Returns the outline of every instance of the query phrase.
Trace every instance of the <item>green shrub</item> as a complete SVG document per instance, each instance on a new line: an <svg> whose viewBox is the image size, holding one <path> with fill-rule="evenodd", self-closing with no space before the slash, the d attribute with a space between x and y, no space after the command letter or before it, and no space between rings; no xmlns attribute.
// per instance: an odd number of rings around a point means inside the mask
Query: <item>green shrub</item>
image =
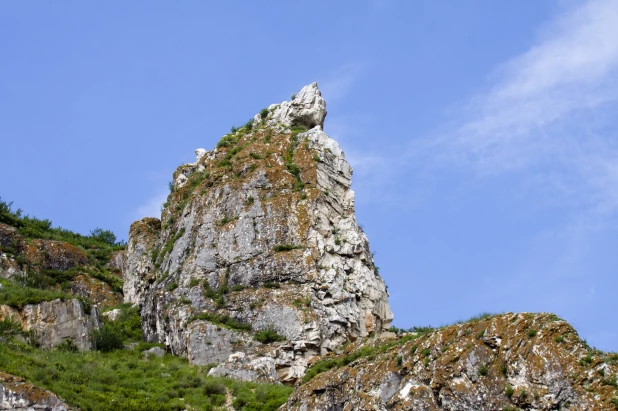
<svg viewBox="0 0 618 411"><path fill-rule="evenodd" d="M68 352L77 352L80 350L79 349L75 342L71 339L65 339L59 344L55 347L58 350Z"/></svg>
<svg viewBox="0 0 618 411"><path fill-rule="evenodd" d="M507 384L505 390L505 395L510 398L513 396L514 392L514 388L510 385Z"/></svg>
<svg viewBox="0 0 618 411"><path fill-rule="evenodd" d="M19 323L15 322L11 316L0 321L0 342L7 342L15 336L22 333L22 329Z"/></svg>
<svg viewBox="0 0 618 411"><path fill-rule="evenodd" d="M290 251L291 250L298 249L302 248L302 246L291 244L279 244L281 245L276 245L273 247L273 251L278 252Z"/></svg>
<svg viewBox="0 0 618 411"><path fill-rule="evenodd" d="M190 287L192 288L199 285L200 284L200 280L196 278L192 278L190 281L189 286Z"/></svg>
<svg viewBox="0 0 618 411"><path fill-rule="evenodd" d="M278 334L274 328L271 325L269 328L255 332L254 339L260 342L265 344L275 342L282 341L286 338Z"/></svg>
<svg viewBox="0 0 618 411"><path fill-rule="evenodd" d="M93 345L96 350L103 352L108 352L119 349L123 348L123 339L121 334L116 327L109 324L105 324L100 328L92 332Z"/></svg>
<svg viewBox="0 0 618 411"><path fill-rule="evenodd" d="M528 337L532 338L536 336L537 335L537 331L535 329L532 329L528 330L528 334L527 332Z"/></svg>
<svg viewBox="0 0 618 411"><path fill-rule="evenodd" d="M280 284L279 282L269 281L270 282L265 282L263 285L265 288L278 289L280 288Z"/></svg>
<svg viewBox="0 0 618 411"><path fill-rule="evenodd" d="M479 367L479 375L483 376L487 376L488 374L488 367L484 364Z"/></svg>
<svg viewBox="0 0 618 411"><path fill-rule="evenodd" d="M557 343L563 343L564 341L564 337L560 335L560 336L555 337L554 340Z"/></svg>
<svg viewBox="0 0 618 411"><path fill-rule="evenodd" d="M259 114L260 114L261 119L265 119L268 115L269 114L269 110L267 108L263 108L260 112Z"/></svg>
<svg viewBox="0 0 618 411"><path fill-rule="evenodd" d="M166 289L169 293L170 292L176 289L177 289L178 285L179 284L175 281L171 283L166 287Z"/></svg>

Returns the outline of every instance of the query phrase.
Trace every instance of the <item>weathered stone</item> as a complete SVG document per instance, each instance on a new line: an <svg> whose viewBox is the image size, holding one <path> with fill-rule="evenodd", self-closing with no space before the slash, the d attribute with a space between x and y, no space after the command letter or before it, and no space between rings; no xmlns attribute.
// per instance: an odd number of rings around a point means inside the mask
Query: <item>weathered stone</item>
<svg viewBox="0 0 618 411"><path fill-rule="evenodd" d="M249 362L266 357L272 358L279 378L291 383L302 374L310 357L330 352L345 343L373 332L378 334L389 327L392 317L388 304L386 288L374 265L367 238L357 223L354 214L354 192L350 189L352 170L338 144L321 130L326 112L324 101L315 83L304 88L293 100L270 110L266 116L258 115L252 127L247 126L228 136L211 152L196 150L197 162L180 166L174 173L174 188L162 213L162 221L150 219L134 223L130 231L125 268L125 301L140 305L144 335L148 340L165 343L172 353L187 356L194 364L224 363L233 352L244 352ZM233 330L203 321L190 321L191 317L205 313L251 325L254 332ZM252 333L269 328L287 341L263 344L254 340ZM302 133L302 126L311 128ZM248 375L244 364L242 374Z"/></svg>
<svg viewBox="0 0 618 411"><path fill-rule="evenodd" d="M282 410L436 410L559 410L615 410L616 382L618 366L609 356L592 349L582 342L573 328L567 323L550 314L504 314L481 320L445 327L426 335L408 334L400 336L398 340L375 338L351 344L341 356L351 356L363 349L365 354L347 365L319 374L309 381L299 386Z"/></svg>
<svg viewBox="0 0 618 411"><path fill-rule="evenodd" d="M151 356L162 357L164 356L166 352L162 348L158 347L154 347L152 348L151 348L142 352L143 355L147 356Z"/></svg>
<svg viewBox="0 0 618 411"><path fill-rule="evenodd" d="M322 96L316 82L306 86L290 101L285 101L278 105L272 106L272 113L268 118L268 122L272 125L281 124L290 127L290 126L301 125L310 129L318 126L323 129L326 113L326 103ZM259 114L254 117L254 121L258 123L263 120Z"/></svg>
<svg viewBox="0 0 618 411"><path fill-rule="evenodd" d="M71 408L54 394L48 391L35 386L27 382L22 378L0 372L0 410L14 410L33 411L37 410L52 411L66 411Z"/></svg>
<svg viewBox="0 0 618 411"><path fill-rule="evenodd" d="M115 322L122 313L122 310L117 308L107 312L102 313L101 315L110 321Z"/></svg>
<svg viewBox="0 0 618 411"><path fill-rule="evenodd" d="M91 335L92 330L98 328L101 324L97 307L92 307L89 315L85 313L82 303L76 299L62 301L56 298L56 300L26 305L21 309L16 308L5 305L0 305L0 319L10 318L21 325L24 331L31 332L39 345L44 348L54 347L66 340L72 340L80 350L88 350L92 348Z"/></svg>

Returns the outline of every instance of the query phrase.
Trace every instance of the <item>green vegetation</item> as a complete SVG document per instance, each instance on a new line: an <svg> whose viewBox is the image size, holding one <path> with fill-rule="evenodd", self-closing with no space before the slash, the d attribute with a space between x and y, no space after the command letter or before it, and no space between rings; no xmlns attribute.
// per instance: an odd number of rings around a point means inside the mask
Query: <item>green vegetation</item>
<svg viewBox="0 0 618 411"><path fill-rule="evenodd" d="M255 340L265 344L274 342L283 341L286 339L277 333L275 329L271 326L269 328L256 332L254 336Z"/></svg>
<svg viewBox="0 0 618 411"><path fill-rule="evenodd" d="M102 327L92 332L93 344L95 349L102 352L109 352L123 348L123 339L121 334L118 329L110 324L104 324Z"/></svg>
<svg viewBox="0 0 618 411"><path fill-rule="evenodd" d="M430 327L413 327L412 329L426 330L423 332L417 332L417 334L408 334L398 339L379 346L365 346L355 351L339 357L331 358L326 358L319 361L307 370L303 379L303 383L310 381L314 377L319 374L334 368L338 368L346 366L360 358L365 358L370 362L379 354L384 353L396 346L400 346L410 341L418 339L435 330ZM424 349L420 352L425 356L428 364L430 352L428 349ZM416 345L411 347L410 354L414 355L418 348Z"/></svg>
<svg viewBox="0 0 618 411"><path fill-rule="evenodd" d="M19 234L28 239L40 239L62 241L73 245L83 250L89 258L90 264L98 267L107 264L113 251L123 249L127 246L125 242L118 242L113 232L99 228L92 230L88 236L78 234L60 227L52 227L52 222L47 219L42 220L37 218L24 215L22 209L17 209L14 213L12 210L12 202L4 202L0 197L0 222L10 225L17 228ZM6 252L11 250L2 250Z"/></svg>
<svg viewBox="0 0 618 411"><path fill-rule="evenodd" d="M507 384L505 390L505 395L510 398L514 393L514 388L510 385Z"/></svg>
<svg viewBox="0 0 618 411"><path fill-rule="evenodd" d="M2 288L0 290L0 304L7 305L20 309L27 304L37 304L46 301L51 301L57 299L66 300L76 298L64 292L48 290L44 290L28 287L24 287L8 280L0 279L0 284L2 284Z"/></svg>
<svg viewBox="0 0 618 411"><path fill-rule="evenodd" d="M171 282L166 288L167 291L170 292L178 288L178 284L175 280L174 282Z"/></svg>
<svg viewBox="0 0 618 411"><path fill-rule="evenodd" d="M478 371L480 376L487 376L488 374L488 367L484 364L480 366Z"/></svg>
<svg viewBox="0 0 618 411"><path fill-rule="evenodd" d="M265 119L268 115L269 114L269 110L267 108L263 108L260 112L259 114L261 118L261 119Z"/></svg>
<svg viewBox="0 0 618 411"><path fill-rule="evenodd" d="M253 204L255 200L253 196L249 196L246 201L246 204L249 205Z"/></svg>
<svg viewBox="0 0 618 411"><path fill-rule="evenodd" d="M563 343L564 341L564 337L562 336L558 336L554 338L554 341L557 343Z"/></svg>
<svg viewBox="0 0 618 411"><path fill-rule="evenodd" d="M262 285L266 288L277 289L281 288L280 287L280 283L278 282L272 281L268 281L270 282L266 282Z"/></svg>
<svg viewBox="0 0 618 411"><path fill-rule="evenodd" d="M252 331L252 324L242 323L232 317L221 315L206 313L202 313L192 316L189 320L189 322L200 320L206 321L215 324L223 326L230 329L245 331Z"/></svg>
<svg viewBox="0 0 618 411"><path fill-rule="evenodd" d="M306 127L300 125L296 125L292 127L292 136L290 145L285 155L284 159L286 167L288 170L294 177L296 181L293 187L295 191L299 191L304 188L304 184L300 177L300 170L294 162L293 155L294 157L294 152L297 147L299 142L298 138L298 134L302 132L307 131Z"/></svg>
<svg viewBox="0 0 618 411"><path fill-rule="evenodd" d="M275 410L286 401L292 391L291 387L242 382L206 376L210 367L190 366L186 359L168 355L151 361L140 353L145 347L137 347L132 350L120 350L104 353L98 351L76 352L69 350L43 350L17 343L0 344L0 362L3 371L23 377L37 385L50 390L65 399L68 403L85 411L113 411L122 410L145 411L174 411L186 409L212 410L225 404L227 392L232 395L234 408L238 410Z"/></svg>
<svg viewBox="0 0 618 411"><path fill-rule="evenodd" d="M196 278L193 278L190 280L189 287L191 287L191 288L196 286L200 284L200 280Z"/></svg>
<svg viewBox="0 0 618 411"><path fill-rule="evenodd" d="M536 336L537 335L537 331L535 329L532 329L528 330L528 334L527 332L528 337L532 338Z"/></svg>
<svg viewBox="0 0 618 411"><path fill-rule="evenodd" d="M53 350L43 350L12 340L13 336L22 333L18 324L7 318L0 323L0 370L23 377L35 384L56 393L74 407L87 411L110 411L123 410L146 411L175 411L187 409L213 410L224 405L229 394L232 398L232 406L238 410L275 410L287 400L293 388L282 386L240 382L229 379L208 377L209 367L190 366L186 359L168 355L152 360L141 352L158 344L141 341L141 327L138 309L128 304L121 304L121 313L114 322L106 322L102 328L92 334L97 351L79 352L73 340L67 340ZM216 323L226 326L235 325L232 320L217 316ZM132 342L139 342L133 349L122 349L123 345ZM250 325L242 325L243 329L250 330Z"/></svg>
<svg viewBox="0 0 618 411"><path fill-rule="evenodd" d="M281 245L276 245L273 247L273 251L278 252L290 251L295 249L299 249L303 248L303 247L299 245L289 244L279 244Z"/></svg>

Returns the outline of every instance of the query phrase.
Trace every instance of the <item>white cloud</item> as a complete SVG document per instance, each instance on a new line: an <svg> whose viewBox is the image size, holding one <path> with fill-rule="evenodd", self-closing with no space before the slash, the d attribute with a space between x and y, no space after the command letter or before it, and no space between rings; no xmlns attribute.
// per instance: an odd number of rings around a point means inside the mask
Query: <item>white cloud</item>
<svg viewBox="0 0 618 411"><path fill-rule="evenodd" d="M554 194L559 193L580 205L594 199L594 208L608 212L618 211L617 175L618 149L618 131L615 119L599 126L597 117L614 112L618 97L618 0L591 0L562 14L545 28L537 43L524 53L501 65L492 77L492 85L487 92L474 97L462 112L463 119L455 129L427 145L448 166L455 164L472 166L482 174L497 174L507 172L520 172L528 182L541 180Z"/></svg>

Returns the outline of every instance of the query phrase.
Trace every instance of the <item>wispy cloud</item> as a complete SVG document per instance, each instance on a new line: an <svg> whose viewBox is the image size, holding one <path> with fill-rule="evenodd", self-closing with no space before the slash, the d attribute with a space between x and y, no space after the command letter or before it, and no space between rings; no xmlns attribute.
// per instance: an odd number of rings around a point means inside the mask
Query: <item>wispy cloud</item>
<svg viewBox="0 0 618 411"><path fill-rule="evenodd" d="M560 164L569 171L588 175L587 181L602 190L607 187L604 182L612 173L605 165L616 155L615 129L604 136L594 134L588 113L603 109L618 99L618 0L593 0L563 14L544 30L538 43L523 54L512 59L500 67L493 76L493 87L485 93L476 96L465 110L466 121L452 133L439 141L440 146L448 145L456 152L464 155L484 172L492 173L525 169L540 164Z"/></svg>

